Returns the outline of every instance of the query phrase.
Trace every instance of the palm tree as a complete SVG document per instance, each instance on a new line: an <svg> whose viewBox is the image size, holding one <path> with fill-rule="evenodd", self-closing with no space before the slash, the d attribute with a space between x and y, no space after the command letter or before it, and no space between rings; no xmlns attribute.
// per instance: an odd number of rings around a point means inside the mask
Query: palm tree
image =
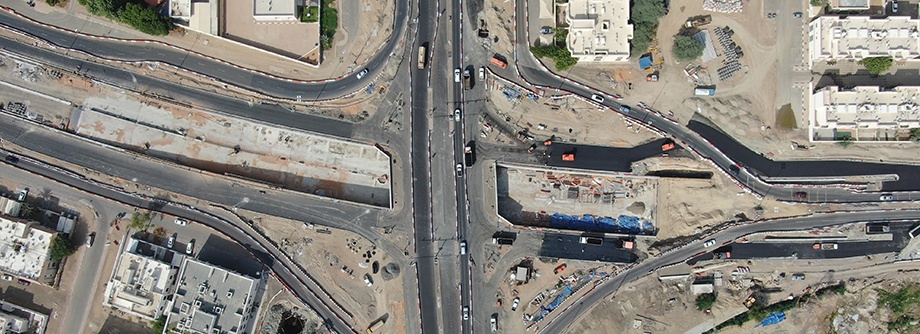
<svg viewBox="0 0 920 334"><path fill-rule="evenodd" d="M146 231L151 225L150 222L152 217L150 212L134 212L130 218L130 223L129 227L135 229L142 230Z"/></svg>

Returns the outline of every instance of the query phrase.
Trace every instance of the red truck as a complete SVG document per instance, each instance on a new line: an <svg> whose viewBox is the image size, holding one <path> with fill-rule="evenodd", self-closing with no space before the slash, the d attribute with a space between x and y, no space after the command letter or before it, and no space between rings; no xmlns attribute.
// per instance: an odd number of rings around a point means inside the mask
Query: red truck
<svg viewBox="0 0 920 334"><path fill-rule="evenodd" d="M503 60L496 57L493 57L490 62L491 62L491 64L495 65L503 69L504 69L507 67L507 63Z"/></svg>

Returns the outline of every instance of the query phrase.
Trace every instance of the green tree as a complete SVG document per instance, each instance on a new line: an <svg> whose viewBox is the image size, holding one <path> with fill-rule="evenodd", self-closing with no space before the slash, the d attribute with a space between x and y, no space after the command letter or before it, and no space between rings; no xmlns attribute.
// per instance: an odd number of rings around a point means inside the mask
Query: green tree
<svg viewBox="0 0 920 334"><path fill-rule="evenodd" d="M703 311L711 308L714 304L716 300L716 295L713 293L705 293L697 296L696 301L696 306L698 310Z"/></svg>
<svg viewBox="0 0 920 334"><path fill-rule="evenodd" d="M78 2L86 8L92 15L102 16L110 18L115 18L116 15L124 0L78 0Z"/></svg>
<svg viewBox="0 0 920 334"><path fill-rule="evenodd" d="M868 57L870 58L865 58L859 61L858 64L862 65L872 74L877 75L886 71L892 66L893 62L892 58L888 57Z"/></svg>
<svg viewBox="0 0 920 334"><path fill-rule="evenodd" d="M653 40L655 39L657 27L655 25L646 23L635 24L633 39L630 41L632 54L639 55L646 53Z"/></svg>
<svg viewBox="0 0 920 334"><path fill-rule="evenodd" d="M76 250L76 248L70 240L62 235L59 235L52 240L49 252L50 252L50 258L54 261L60 261L69 256L73 254Z"/></svg>
<svg viewBox="0 0 920 334"><path fill-rule="evenodd" d="M701 56L703 49L703 44L690 36L678 35L674 39L674 43L672 51L675 57L679 61L691 61Z"/></svg>
<svg viewBox="0 0 920 334"><path fill-rule="evenodd" d="M130 218L130 222L129 227L135 229L142 230L146 230L150 227L150 223L152 216L150 212L143 212L145 213L138 212L134 212Z"/></svg>
<svg viewBox="0 0 920 334"><path fill-rule="evenodd" d="M138 4L132 3L128 3L118 12L118 16L121 21L144 33L159 36L167 35L172 28L172 23L168 17L158 14L155 9Z"/></svg>
<svg viewBox="0 0 920 334"><path fill-rule="evenodd" d="M338 18L337 11L333 6L333 0L323 0L320 10L320 23L321 45L322 49L330 49L332 46L335 33L338 26Z"/></svg>
<svg viewBox="0 0 920 334"><path fill-rule="evenodd" d="M564 46L566 43L567 38L569 30L565 28L554 28L553 31L554 31L554 35L553 39L555 44Z"/></svg>
<svg viewBox="0 0 920 334"><path fill-rule="evenodd" d="M313 22L317 22L319 19L319 8L316 6L308 6L303 9L300 19L302 22L306 22L308 23Z"/></svg>
<svg viewBox="0 0 920 334"><path fill-rule="evenodd" d="M26 218L31 216L35 211L35 207L30 204L26 203L22 203L20 209L19 216L22 217Z"/></svg>
<svg viewBox="0 0 920 334"><path fill-rule="evenodd" d="M46 3L51 6L56 6L63 3L65 1L63 0L45 0Z"/></svg>
<svg viewBox="0 0 920 334"><path fill-rule="evenodd" d="M826 0L810 0L810 4L813 6L818 7L823 7L828 5L828 1Z"/></svg>
<svg viewBox="0 0 920 334"><path fill-rule="evenodd" d="M666 14L664 6L664 0L643 0L639 1L634 1L631 10L630 20L635 24L646 23L654 26L658 26L658 19Z"/></svg>
<svg viewBox="0 0 920 334"><path fill-rule="evenodd" d="M158 334L163 332L164 329L166 325L166 316L162 316L151 322L151 327L154 332Z"/></svg>

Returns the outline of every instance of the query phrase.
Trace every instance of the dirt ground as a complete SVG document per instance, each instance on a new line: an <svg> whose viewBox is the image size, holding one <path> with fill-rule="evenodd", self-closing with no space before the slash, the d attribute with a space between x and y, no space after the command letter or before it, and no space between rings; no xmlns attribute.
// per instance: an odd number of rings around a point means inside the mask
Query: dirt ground
<svg viewBox="0 0 920 334"><path fill-rule="evenodd" d="M501 275L505 277L496 294L496 302L500 299L502 303L499 319L502 332L507 333L523 333L531 322L525 320L525 316L540 312L540 305L545 305L559 294L558 286L560 279L578 273L580 277L592 270L599 272L611 272L617 268L610 264L560 260L545 262L543 261L552 259L528 259L523 260L532 260L533 270L540 276L532 275L531 279L525 283L511 280L510 275L514 268L505 268L501 271L497 270L491 275ZM516 311L510 311L515 297L520 298L520 303ZM554 269L563 264L567 267L558 274L554 274ZM570 303L577 298L577 293L566 300ZM586 292L591 285L590 285L578 292ZM538 302L536 298L541 294L545 295Z"/></svg>
<svg viewBox="0 0 920 334"><path fill-rule="evenodd" d="M660 178L658 218L657 223L659 228L658 239L666 239L694 234L705 229L733 219L740 213L751 219L791 216L808 213L811 207L800 205L792 205L769 199L760 200L731 181L726 175L716 171L710 179L678 178ZM636 163L634 170L638 169L651 171L662 170L714 171L711 165L689 158L651 158ZM759 205L764 210L756 210Z"/></svg>
<svg viewBox="0 0 920 334"><path fill-rule="evenodd" d="M297 299L291 292L286 290L282 284L273 276L269 276L264 294L264 299L261 308L259 321L254 327L254 332L262 334L278 334L282 323L292 317L295 317L300 319L304 328L303 333L328 333L322 325L322 319L308 307Z"/></svg>
<svg viewBox="0 0 920 334"><path fill-rule="evenodd" d="M516 131L526 130L538 138L548 138L556 135L556 141L618 147L632 147L662 138L657 134L635 124L620 114L606 109L601 110L595 105L573 97L567 97L559 99L540 98L535 101L525 98L507 98L503 92L508 90L508 86L496 81L487 83L492 108L491 112L499 118L514 126ZM552 94L548 90L547 95Z"/></svg>
<svg viewBox="0 0 920 334"><path fill-rule="evenodd" d="M267 236L280 244L282 250L289 253L339 302L348 310L353 310L356 321L356 328L366 327L373 321L385 314L389 314L388 324L394 322L393 328L405 328L404 317L394 315L404 311L402 296L402 280L395 276L387 276L386 266L392 262L384 253L377 250L371 242L351 232L341 230L317 229L310 224L273 217L262 216L254 218L255 223ZM365 273L370 275L373 285L369 288L364 281ZM375 274L372 270L374 262L379 265L379 272ZM240 210L240 214L247 215L246 211Z"/></svg>
<svg viewBox="0 0 920 334"><path fill-rule="evenodd" d="M723 273L724 285L716 287L717 300L709 313L696 310L695 297L690 290L691 281L687 278L660 280L654 275L626 285L614 296L609 296L571 328L572 333L669 333L702 332L747 310L742 303L751 293L751 282L760 282L768 288L778 288L778 292L765 292L760 295L768 305L774 303L844 280L848 291L843 297L832 293L786 312L787 319L778 325L756 328L757 323L750 321L742 327L723 328L720 333L866 333L884 332L885 323L879 324L874 297L876 287L884 287L888 290L895 290L890 285L918 281L917 273L905 274L899 269L916 268L917 264L909 263L892 264L858 259L824 260L820 264L809 261L785 260L773 260L715 263L702 269L692 270L692 276L711 276L715 270ZM691 273L691 268L685 265L667 270L684 275ZM739 265L750 269L750 273L737 276L733 273ZM805 280L795 282L789 278L792 273L805 273ZM781 272L787 273L785 278L778 277ZM836 273L828 274L830 269L836 269Z"/></svg>
<svg viewBox="0 0 920 334"><path fill-rule="evenodd" d="M473 19L477 28L486 28L489 32L489 37L480 41L483 48L493 53L499 54L508 58L512 58L513 52L513 48L512 41L514 37L513 31L514 23L514 9L515 1L511 0L504 0L492 1L479 0L466 3L472 13L476 13Z"/></svg>

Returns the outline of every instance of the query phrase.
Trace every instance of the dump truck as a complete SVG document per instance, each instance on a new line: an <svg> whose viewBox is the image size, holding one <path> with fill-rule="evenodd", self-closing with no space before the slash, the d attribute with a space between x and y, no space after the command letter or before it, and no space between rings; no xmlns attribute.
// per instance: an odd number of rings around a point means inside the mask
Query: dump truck
<svg viewBox="0 0 920 334"><path fill-rule="evenodd" d="M603 239L601 238L596 237L592 237L582 236L584 237L580 237L580 243L583 244L602 245L603 243Z"/></svg>
<svg viewBox="0 0 920 334"><path fill-rule="evenodd" d="M426 65L427 60L427 56L426 47L423 45L419 47L418 58L418 69L424 69Z"/></svg>
<svg viewBox="0 0 920 334"><path fill-rule="evenodd" d="M675 144L670 142L669 142L662 145L662 151L667 151L671 150L675 148Z"/></svg>
<svg viewBox="0 0 920 334"><path fill-rule="evenodd" d="M712 19L711 15L700 15L702 16L697 16L689 18L685 23L685 27L688 28L698 27L711 23Z"/></svg>
<svg viewBox="0 0 920 334"><path fill-rule="evenodd" d="M567 265L564 263L558 266L554 269L554 274L558 274L563 271L567 268Z"/></svg>
<svg viewBox="0 0 920 334"><path fill-rule="evenodd" d="M838 248L838 244L836 243L822 243L821 245L821 249L824 250L837 250Z"/></svg>
<svg viewBox="0 0 920 334"><path fill-rule="evenodd" d="M715 92L715 88L709 87L697 87L695 90L695 95L698 96L713 96Z"/></svg>
<svg viewBox="0 0 920 334"><path fill-rule="evenodd" d="M385 323L384 319L378 319L378 320L372 323L367 329L366 333L368 334L372 334L378 331L382 328Z"/></svg>
<svg viewBox="0 0 920 334"><path fill-rule="evenodd" d="M574 161L575 159L575 154L573 153L567 153L562 155L562 161Z"/></svg>
<svg viewBox="0 0 920 334"><path fill-rule="evenodd" d="M493 57L490 62L492 64L501 68L504 69L507 67L507 63L503 60L497 57Z"/></svg>
<svg viewBox="0 0 920 334"><path fill-rule="evenodd" d="M470 72L468 68L463 71L463 79L465 91L471 89L472 85L472 77Z"/></svg>

